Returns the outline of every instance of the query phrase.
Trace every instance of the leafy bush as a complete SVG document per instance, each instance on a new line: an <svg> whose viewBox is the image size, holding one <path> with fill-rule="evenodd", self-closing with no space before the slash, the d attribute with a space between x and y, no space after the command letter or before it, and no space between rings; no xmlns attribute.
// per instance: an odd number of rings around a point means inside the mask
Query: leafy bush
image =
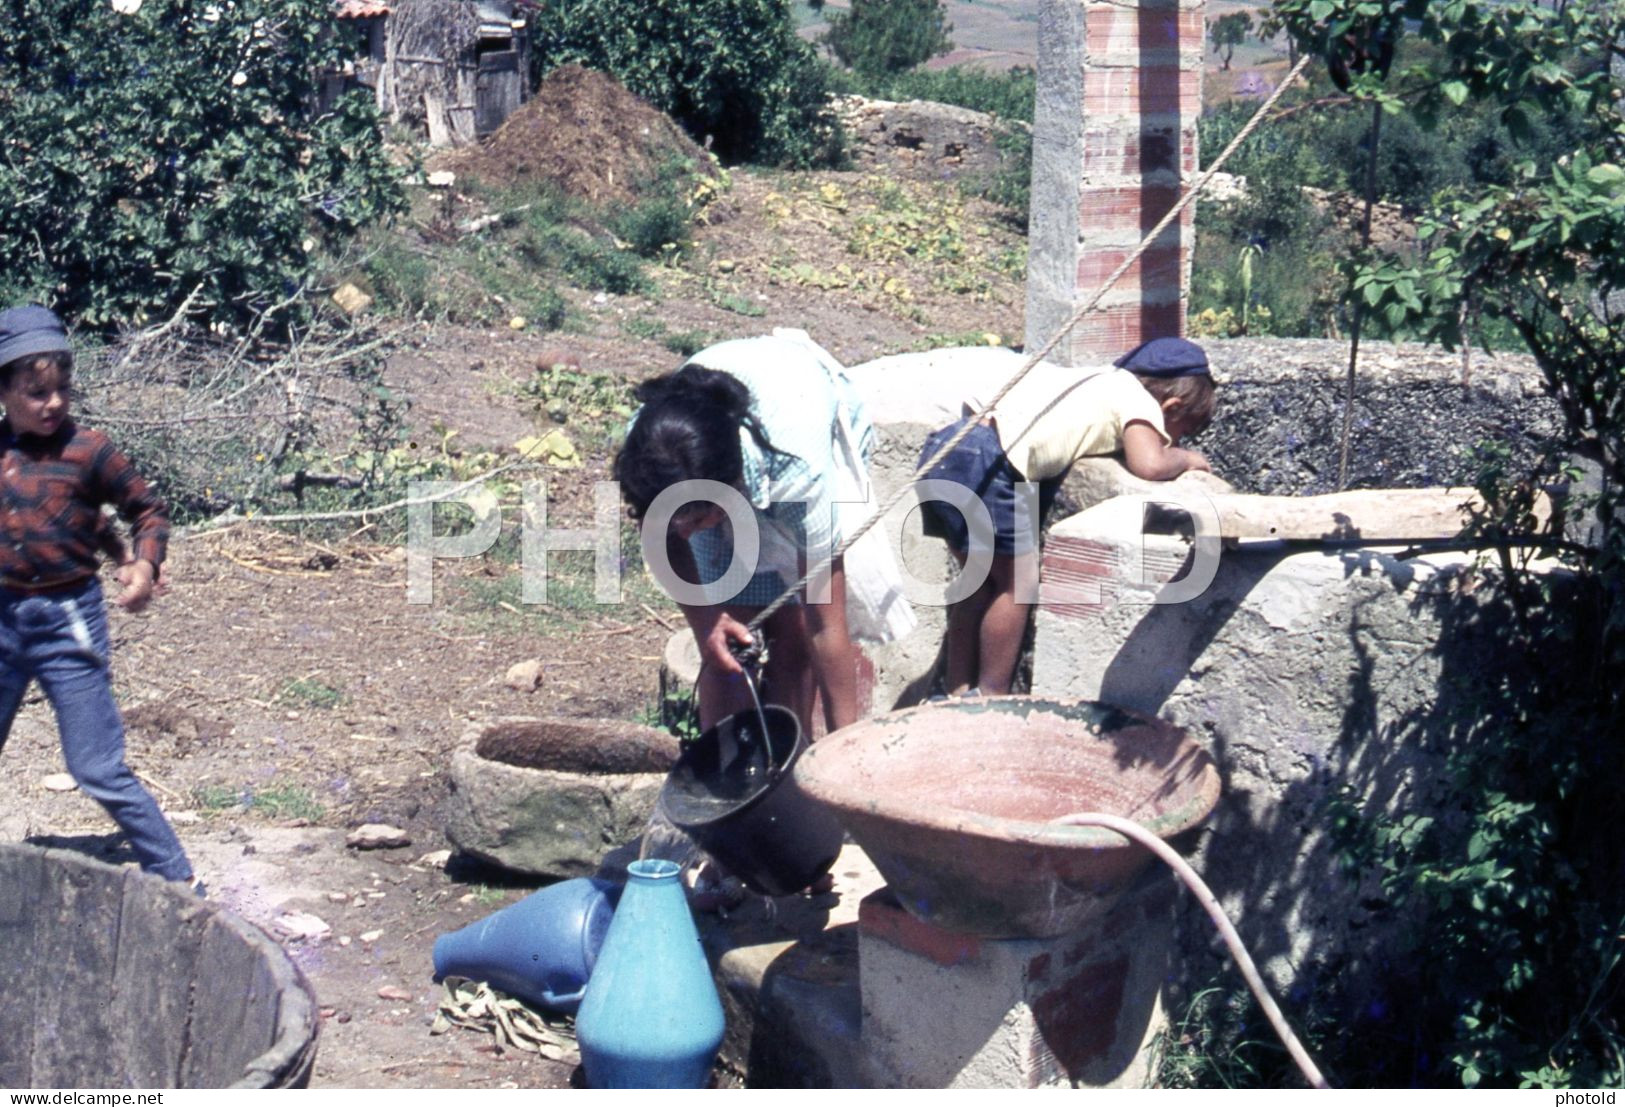
<svg viewBox="0 0 1625 1107"><path fill-rule="evenodd" d="M370 98L346 95L329 113L315 113L318 71L340 62L340 41L330 0L245 0L208 6L188 0L133 0L126 15L101 0L2 0L0 15L0 299L45 301L83 325L137 324L188 303L196 314L240 324L291 298L310 280L320 246L343 240L401 207L400 172L386 158Z"/></svg>
<svg viewBox="0 0 1625 1107"><path fill-rule="evenodd" d="M573 62L608 73L677 121L691 136L708 144L725 163L754 162L802 167L838 161L841 147L839 128L827 110L826 70L809 44L797 37L787 4L782 0L563 0L540 7L532 17L534 75Z"/></svg>
<svg viewBox="0 0 1625 1107"><path fill-rule="evenodd" d="M1625 379L1625 132L1617 106L1618 5L1602 0L1549 5L1531 0L1277 0L1273 16L1308 51L1334 47L1355 59L1381 36L1419 36L1428 47L1386 85L1376 68L1353 66L1352 96L1409 116L1441 145L1457 139L1487 154L1470 171L1430 165L1422 132L1399 138L1401 157L1418 154L1395 198L1425 207L1415 257L1368 252L1352 259L1346 288L1383 327L1449 344L1484 340L1488 324L1517 335L1537 363L1566 423L1543 465L1514 467L1505 444L1488 444L1478 485L1487 508L1464 538L1485 551L1486 564L1457 595L1430 597L1447 621L1436 646L1444 663L1436 701L1384 734L1358 734L1359 742L1424 749L1443 758L1445 770L1413 783L1428 792L1435 818L1358 803L1358 786L1323 812L1352 874L1378 886L1362 907L1408 925L1382 967L1387 1001L1355 1006L1333 981L1305 981L1304 1014L1329 1069L1351 1084L1588 1087L1625 1084L1621 931L1625 924L1625 858L1614 815L1625 772L1618 746L1625 727ZM1538 490L1574 479L1582 458L1594 489L1569 499L1585 525L1542 524L1532 507ZM1537 552L1561 556L1569 573L1533 572L1529 560ZM1215 1038L1235 1044L1251 1032L1213 1022ZM1460 652L1476 636L1496 663Z"/></svg>
<svg viewBox="0 0 1625 1107"><path fill-rule="evenodd" d="M952 48L951 30L942 0L852 0L848 11L831 14L828 18L829 27L821 40L843 64L862 74L875 75L900 72L912 69L934 56L946 53Z"/></svg>

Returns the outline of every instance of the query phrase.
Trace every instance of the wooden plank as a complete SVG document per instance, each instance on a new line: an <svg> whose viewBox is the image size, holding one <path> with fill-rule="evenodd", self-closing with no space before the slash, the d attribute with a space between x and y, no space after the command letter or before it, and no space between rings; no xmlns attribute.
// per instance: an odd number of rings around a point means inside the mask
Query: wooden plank
<svg viewBox="0 0 1625 1107"><path fill-rule="evenodd" d="M113 1034L109 989L114 975L122 906L122 878L118 869L88 861L68 851L46 850L35 950L42 978L35 992L36 1020L32 1076L35 1086L71 1088L116 1086L117 1080L108 1066L106 1044Z"/></svg>
<svg viewBox="0 0 1625 1107"><path fill-rule="evenodd" d="M1219 494L1207 496L1218 514L1221 537L1346 543L1364 542L1438 541L1457 537L1471 520L1469 508L1483 503L1471 488L1364 490L1304 497ZM1537 502L1536 517L1543 522L1551 517L1552 503L1544 494Z"/></svg>
<svg viewBox="0 0 1625 1107"><path fill-rule="evenodd" d="M37 922L43 900L44 852L36 848L0 846L0 978L5 981L7 998L0 1006L0 1087L33 1088L33 1056L36 1000L42 986L41 960L36 951Z"/></svg>
<svg viewBox="0 0 1625 1107"><path fill-rule="evenodd" d="M197 965L191 1023L191 1046L184 1061L181 1083L183 1087L228 1087L242 1078L249 1062L269 1048L273 1039L276 1004L274 988L262 965L263 955L250 941L246 941L248 924L224 914L214 914L206 924Z"/></svg>
<svg viewBox="0 0 1625 1107"><path fill-rule="evenodd" d="M177 1088L189 1037L192 996L204 931L212 912L202 901L131 870L126 876L123 913L112 999L113 1021L118 1030L109 1047L122 1064L119 1069L126 1087Z"/></svg>

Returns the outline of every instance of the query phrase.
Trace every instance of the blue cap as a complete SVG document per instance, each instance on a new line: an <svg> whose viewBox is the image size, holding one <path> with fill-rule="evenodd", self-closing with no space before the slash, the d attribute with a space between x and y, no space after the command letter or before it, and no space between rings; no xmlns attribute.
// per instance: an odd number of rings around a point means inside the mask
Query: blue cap
<svg viewBox="0 0 1625 1107"><path fill-rule="evenodd" d="M1140 375L1161 378L1173 378L1198 375L1208 375L1210 371L1206 355L1200 346L1185 339L1172 337L1150 339L1114 361L1114 365Z"/></svg>
<svg viewBox="0 0 1625 1107"><path fill-rule="evenodd" d="M61 320L55 313L41 306L32 305L0 311L0 366L24 357L51 352L71 352L72 348Z"/></svg>

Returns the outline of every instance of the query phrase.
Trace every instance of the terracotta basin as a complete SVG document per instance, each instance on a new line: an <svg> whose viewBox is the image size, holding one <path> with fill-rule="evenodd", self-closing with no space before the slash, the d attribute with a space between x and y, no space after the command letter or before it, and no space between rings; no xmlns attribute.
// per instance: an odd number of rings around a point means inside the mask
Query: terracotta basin
<svg viewBox="0 0 1625 1107"><path fill-rule="evenodd" d="M1094 702L1065 702L1010 696L932 704L895 712L848 727L815 743L793 770L802 790L831 807L910 913L941 928L991 937L1049 937L1073 931L1097 916L1152 858L1150 851L1102 828L1053 825L1052 820L1072 813L1099 812L1130 818L1165 839L1198 825L1214 808L1220 793L1220 778L1208 753L1181 729L1156 718Z"/></svg>

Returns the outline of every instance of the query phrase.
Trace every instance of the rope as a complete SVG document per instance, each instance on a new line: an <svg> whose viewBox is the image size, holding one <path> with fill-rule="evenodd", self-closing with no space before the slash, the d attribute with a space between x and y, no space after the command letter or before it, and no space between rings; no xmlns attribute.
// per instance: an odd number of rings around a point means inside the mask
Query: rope
<svg viewBox="0 0 1625 1107"><path fill-rule="evenodd" d="M1107 828L1148 848L1173 869L1176 875L1195 896L1216 926L1256 1000L1302 1074L1311 1087L1324 1090L1330 1086L1286 1021L1282 1013L1265 986L1257 969L1215 895L1185 859L1158 837L1131 820L1104 813L1078 813L1057 818L1054 822L1072 826L1094 826Z"/></svg>
<svg viewBox="0 0 1625 1107"><path fill-rule="evenodd" d="M750 621L746 628L754 635L760 626L812 580L827 571L829 567L912 491L912 485L920 480L965 438L971 431L1033 368L1050 354L1086 314L1092 311L1101 299L1206 186L1234 152L1264 121L1268 112L1313 58L1306 53L1191 188L1144 237L1139 244L1114 270L1088 299L1082 303L1043 346L1033 353L1001 389L928 459L917 468L910 479L850 535L825 559L782 593Z"/></svg>

